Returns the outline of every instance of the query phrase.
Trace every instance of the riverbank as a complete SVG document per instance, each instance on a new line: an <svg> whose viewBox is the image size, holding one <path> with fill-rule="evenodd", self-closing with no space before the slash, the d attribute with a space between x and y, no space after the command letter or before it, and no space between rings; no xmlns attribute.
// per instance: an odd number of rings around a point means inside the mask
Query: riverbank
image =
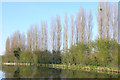
<svg viewBox="0 0 120 80"><path fill-rule="evenodd" d="M45 67L55 68L64 69L78 70L80 70L78 69L88 71L93 70L99 72L107 72L116 73L120 73L120 70L116 67L105 67L97 66L93 66L89 65L91 66L79 65L71 65L57 64L40 64L26 63L2 63L2 65L15 65L13 66L18 65L19 65L23 66L21 65L26 66L33 66L33 65Z"/></svg>

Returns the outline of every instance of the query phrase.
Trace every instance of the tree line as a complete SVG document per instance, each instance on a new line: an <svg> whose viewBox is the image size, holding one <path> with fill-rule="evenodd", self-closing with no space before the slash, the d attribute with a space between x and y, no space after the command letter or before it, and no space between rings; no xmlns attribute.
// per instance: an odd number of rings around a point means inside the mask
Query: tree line
<svg viewBox="0 0 120 80"><path fill-rule="evenodd" d="M28 62L43 63L47 63L62 64L60 63L66 64L70 64L95 65L102 66L113 65L117 65L118 63L118 52L119 48L118 39L118 8L116 3L102 2L100 2L96 11L97 26L94 26L98 28L98 34L94 32L93 24L94 25L93 19L92 12L91 10L87 11L82 7L80 7L80 9L74 18L73 14L69 17L67 13L64 16L64 22L65 23L61 24L60 16L56 14L56 17L51 19L51 23L49 27L49 29L46 21L41 22L41 24L39 28L38 25L31 25L28 31L27 32L27 37L24 32L21 35L20 31L16 31L13 35L7 38L6 43L6 53L4 57L3 55L3 61L16 61L17 59L15 55L18 54L21 62ZM96 40L92 40L94 34L97 34ZM15 51L19 51L20 52L16 53L15 52Z"/></svg>

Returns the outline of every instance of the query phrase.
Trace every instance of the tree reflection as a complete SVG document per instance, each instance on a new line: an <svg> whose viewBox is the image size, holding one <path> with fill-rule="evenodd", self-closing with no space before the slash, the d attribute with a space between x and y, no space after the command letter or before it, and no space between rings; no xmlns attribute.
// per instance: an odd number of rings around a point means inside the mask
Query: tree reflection
<svg viewBox="0 0 120 80"><path fill-rule="evenodd" d="M48 78L52 79L57 78L61 79L62 78L116 78L119 76L115 74L102 73L100 73L93 71L89 71L89 72L81 70L76 70L62 69L58 69L45 67L35 66L30 66L32 67L28 66L3 66L2 71L5 72L5 78Z"/></svg>
<svg viewBox="0 0 120 80"><path fill-rule="evenodd" d="M19 66L15 72L14 71L13 77L18 78L20 78L20 74L18 73L20 73Z"/></svg>

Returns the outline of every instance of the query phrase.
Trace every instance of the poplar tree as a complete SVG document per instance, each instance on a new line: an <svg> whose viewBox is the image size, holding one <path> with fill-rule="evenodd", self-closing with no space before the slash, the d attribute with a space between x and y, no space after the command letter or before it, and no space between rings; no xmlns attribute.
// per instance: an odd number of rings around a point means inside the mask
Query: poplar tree
<svg viewBox="0 0 120 80"><path fill-rule="evenodd" d="M63 32L63 48L66 49L68 48L68 17L66 13L64 19Z"/></svg>
<svg viewBox="0 0 120 80"><path fill-rule="evenodd" d="M75 44L74 43L74 31L75 33L74 29L75 31L74 26L74 22L73 15L71 15L71 32L72 34L71 33L72 37L71 45Z"/></svg>
<svg viewBox="0 0 120 80"><path fill-rule="evenodd" d="M10 38L8 37L6 41L6 53L9 53L10 51Z"/></svg>
<svg viewBox="0 0 120 80"><path fill-rule="evenodd" d="M91 41L92 37L93 24L92 19L93 21L93 18L91 10L88 12L87 23L87 32L86 32L88 36L87 35L88 39L88 43Z"/></svg>
<svg viewBox="0 0 120 80"><path fill-rule="evenodd" d="M62 27L61 29L60 16L58 15L56 15L56 21L57 33L57 51L60 51L61 45L61 31Z"/></svg>
<svg viewBox="0 0 120 80"><path fill-rule="evenodd" d="M97 16L96 14L97 18L98 30L99 35L99 39L100 39L104 38L102 37L106 35L103 34L103 30L104 18L104 3L100 2L98 3Z"/></svg>

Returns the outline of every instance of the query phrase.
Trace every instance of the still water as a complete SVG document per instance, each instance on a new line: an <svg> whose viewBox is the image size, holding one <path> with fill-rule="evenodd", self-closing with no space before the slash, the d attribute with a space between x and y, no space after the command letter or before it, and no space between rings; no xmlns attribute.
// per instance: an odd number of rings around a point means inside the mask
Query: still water
<svg viewBox="0 0 120 80"><path fill-rule="evenodd" d="M61 69L57 69L45 67L31 66L3 66L1 71L0 72L0 77L1 75L0 79L3 78L118 78L118 74L102 73L97 72L93 71L89 71L77 70Z"/></svg>

